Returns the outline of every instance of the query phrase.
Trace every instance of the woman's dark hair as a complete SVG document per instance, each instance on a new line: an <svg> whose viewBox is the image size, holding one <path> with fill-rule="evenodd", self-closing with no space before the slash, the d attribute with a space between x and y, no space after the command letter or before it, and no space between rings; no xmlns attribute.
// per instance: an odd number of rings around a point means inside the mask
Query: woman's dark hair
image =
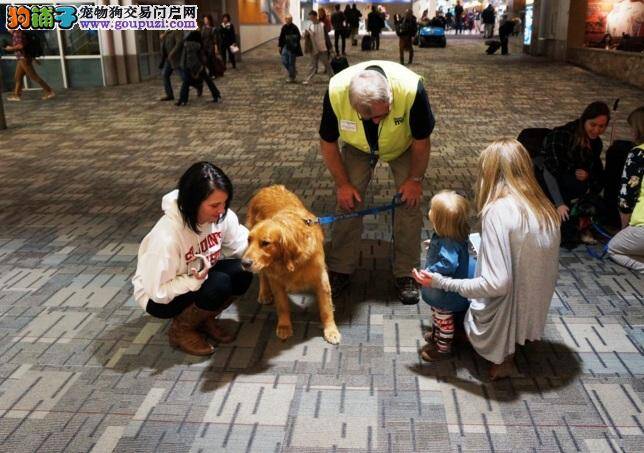
<svg viewBox="0 0 644 453"><path fill-rule="evenodd" d="M602 116L606 116L609 122L610 120L610 110L607 104L599 100L588 105L584 110L578 121L575 140L575 144L579 145L587 142L586 132L584 126L586 121Z"/></svg>
<svg viewBox="0 0 644 453"><path fill-rule="evenodd" d="M228 197L225 203L225 211L220 221L226 216L228 209L233 198L233 187L231 181L221 169L209 162L202 161L194 164L182 175L179 181L178 186L179 193L177 203L185 224L194 232L199 233L197 220L199 208L202 202L216 189L220 190L227 193Z"/></svg>
<svg viewBox="0 0 644 453"><path fill-rule="evenodd" d="M228 13L224 13L222 16L222 22L224 18L228 19L228 22L231 22L231 18L229 14Z"/></svg>
<svg viewBox="0 0 644 453"><path fill-rule="evenodd" d="M214 21L212 16L211 14L207 14L205 15L204 16L204 22L205 24L205 19L208 19L209 26L213 27L212 26L214 25Z"/></svg>

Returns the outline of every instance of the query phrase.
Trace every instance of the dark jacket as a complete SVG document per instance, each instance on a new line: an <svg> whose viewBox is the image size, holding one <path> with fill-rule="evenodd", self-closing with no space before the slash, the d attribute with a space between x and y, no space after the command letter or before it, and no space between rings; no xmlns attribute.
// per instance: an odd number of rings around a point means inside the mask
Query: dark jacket
<svg viewBox="0 0 644 453"><path fill-rule="evenodd" d="M359 10L351 8L348 12L345 13L345 18L347 22L351 28L358 28L359 26L360 18L362 17L362 13Z"/></svg>
<svg viewBox="0 0 644 453"><path fill-rule="evenodd" d="M166 31L161 42L161 59L163 64L167 60L171 65L173 69L178 69L180 66L183 47L183 32L179 30Z"/></svg>
<svg viewBox="0 0 644 453"><path fill-rule="evenodd" d="M281 52L285 46L289 51L297 56L302 56L303 54L301 46L301 35L299 30L296 25L291 23L283 25L278 41L278 46Z"/></svg>
<svg viewBox="0 0 644 453"><path fill-rule="evenodd" d="M514 29L514 25L515 25L513 21L508 19L504 23L500 25L499 30L499 38L502 40L508 37L513 33Z"/></svg>
<svg viewBox="0 0 644 453"><path fill-rule="evenodd" d="M495 10L490 6L489 6L485 8L481 14L481 18L483 23L486 24L494 24L495 22L495 16L496 18Z"/></svg>
<svg viewBox="0 0 644 453"><path fill-rule="evenodd" d="M380 33L383 28L385 27L384 20L381 13L372 11L368 14L367 19L367 31L373 32Z"/></svg>
<svg viewBox="0 0 644 453"><path fill-rule="evenodd" d="M600 137L590 141L590 149L575 145L575 133L580 120L575 120L563 126L556 128L546 136L542 145L542 152L546 169L553 175L557 182L565 202L569 203L571 199L579 198L589 192L596 195L600 194L603 189L603 166L600 155L604 146ZM578 181L575 175L576 169L582 169L588 172L590 177L585 181Z"/></svg>
<svg viewBox="0 0 644 453"><path fill-rule="evenodd" d="M236 37L234 25L231 23L229 23L228 26L220 25L218 29L219 33L219 38L221 45L222 50L237 42L236 41Z"/></svg>
<svg viewBox="0 0 644 453"><path fill-rule="evenodd" d="M183 50L181 56L181 61L180 65L181 69L189 73L193 77L197 77L203 68L204 64L204 57L201 44L198 42L185 40L183 46Z"/></svg>
<svg viewBox="0 0 644 453"><path fill-rule="evenodd" d="M410 37L415 36L418 28L417 24L416 17L412 15L411 17L404 16L401 21L396 24L396 34L400 37Z"/></svg>
<svg viewBox="0 0 644 453"><path fill-rule="evenodd" d="M331 16L331 22L334 30L342 30L345 28L345 24L344 24L347 19L342 11L334 11Z"/></svg>

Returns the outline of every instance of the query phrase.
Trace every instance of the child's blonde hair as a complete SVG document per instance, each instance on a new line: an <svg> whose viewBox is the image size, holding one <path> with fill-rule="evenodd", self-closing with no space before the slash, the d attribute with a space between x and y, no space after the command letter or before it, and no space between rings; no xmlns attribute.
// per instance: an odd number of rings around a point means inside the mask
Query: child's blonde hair
<svg viewBox="0 0 644 453"><path fill-rule="evenodd" d="M519 202L520 214L526 215L529 210L535 215L541 225L549 229L558 229L560 222L558 214L553 205L548 199L537 182L534 173L533 164L528 153L521 143L513 139L501 139L494 142L481 152L479 160L479 174L476 193L476 207L480 215L484 215L486 209L492 202L509 195L513 195Z"/></svg>
<svg viewBox="0 0 644 453"><path fill-rule="evenodd" d="M434 227L434 230L439 236L461 241L467 240L469 234L468 215L470 209L470 205L467 199L451 190L443 190L432 197L430 209L428 216Z"/></svg>

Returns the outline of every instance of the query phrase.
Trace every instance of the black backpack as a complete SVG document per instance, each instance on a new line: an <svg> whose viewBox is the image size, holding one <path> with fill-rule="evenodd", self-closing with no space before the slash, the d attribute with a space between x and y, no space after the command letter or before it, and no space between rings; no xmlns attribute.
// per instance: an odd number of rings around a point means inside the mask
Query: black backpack
<svg viewBox="0 0 644 453"><path fill-rule="evenodd" d="M32 59L35 59L43 56L46 42L43 31L23 31L24 35L23 50L26 56Z"/></svg>

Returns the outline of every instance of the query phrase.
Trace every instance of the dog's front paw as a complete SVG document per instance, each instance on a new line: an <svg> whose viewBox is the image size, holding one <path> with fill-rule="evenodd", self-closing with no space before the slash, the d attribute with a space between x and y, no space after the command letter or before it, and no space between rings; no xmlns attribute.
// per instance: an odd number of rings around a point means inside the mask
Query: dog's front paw
<svg viewBox="0 0 644 453"><path fill-rule="evenodd" d="M287 339L293 335L292 327L289 323L285 325L278 325L276 331L276 336L282 340L286 340Z"/></svg>
<svg viewBox="0 0 644 453"><path fill-rule="evenodd" d="M331 344L339 344L341 339L341 335L339 331L335 325L328 327L324 329L324 337L327 342Z"/></svg>
<svg viewBox="0 0 644 453"><path fill-rule="evenodd" d="M257 300L259 304L264 305L271 305L275 302L274 301L271 295L267 296L259 295Z"/></svg>

